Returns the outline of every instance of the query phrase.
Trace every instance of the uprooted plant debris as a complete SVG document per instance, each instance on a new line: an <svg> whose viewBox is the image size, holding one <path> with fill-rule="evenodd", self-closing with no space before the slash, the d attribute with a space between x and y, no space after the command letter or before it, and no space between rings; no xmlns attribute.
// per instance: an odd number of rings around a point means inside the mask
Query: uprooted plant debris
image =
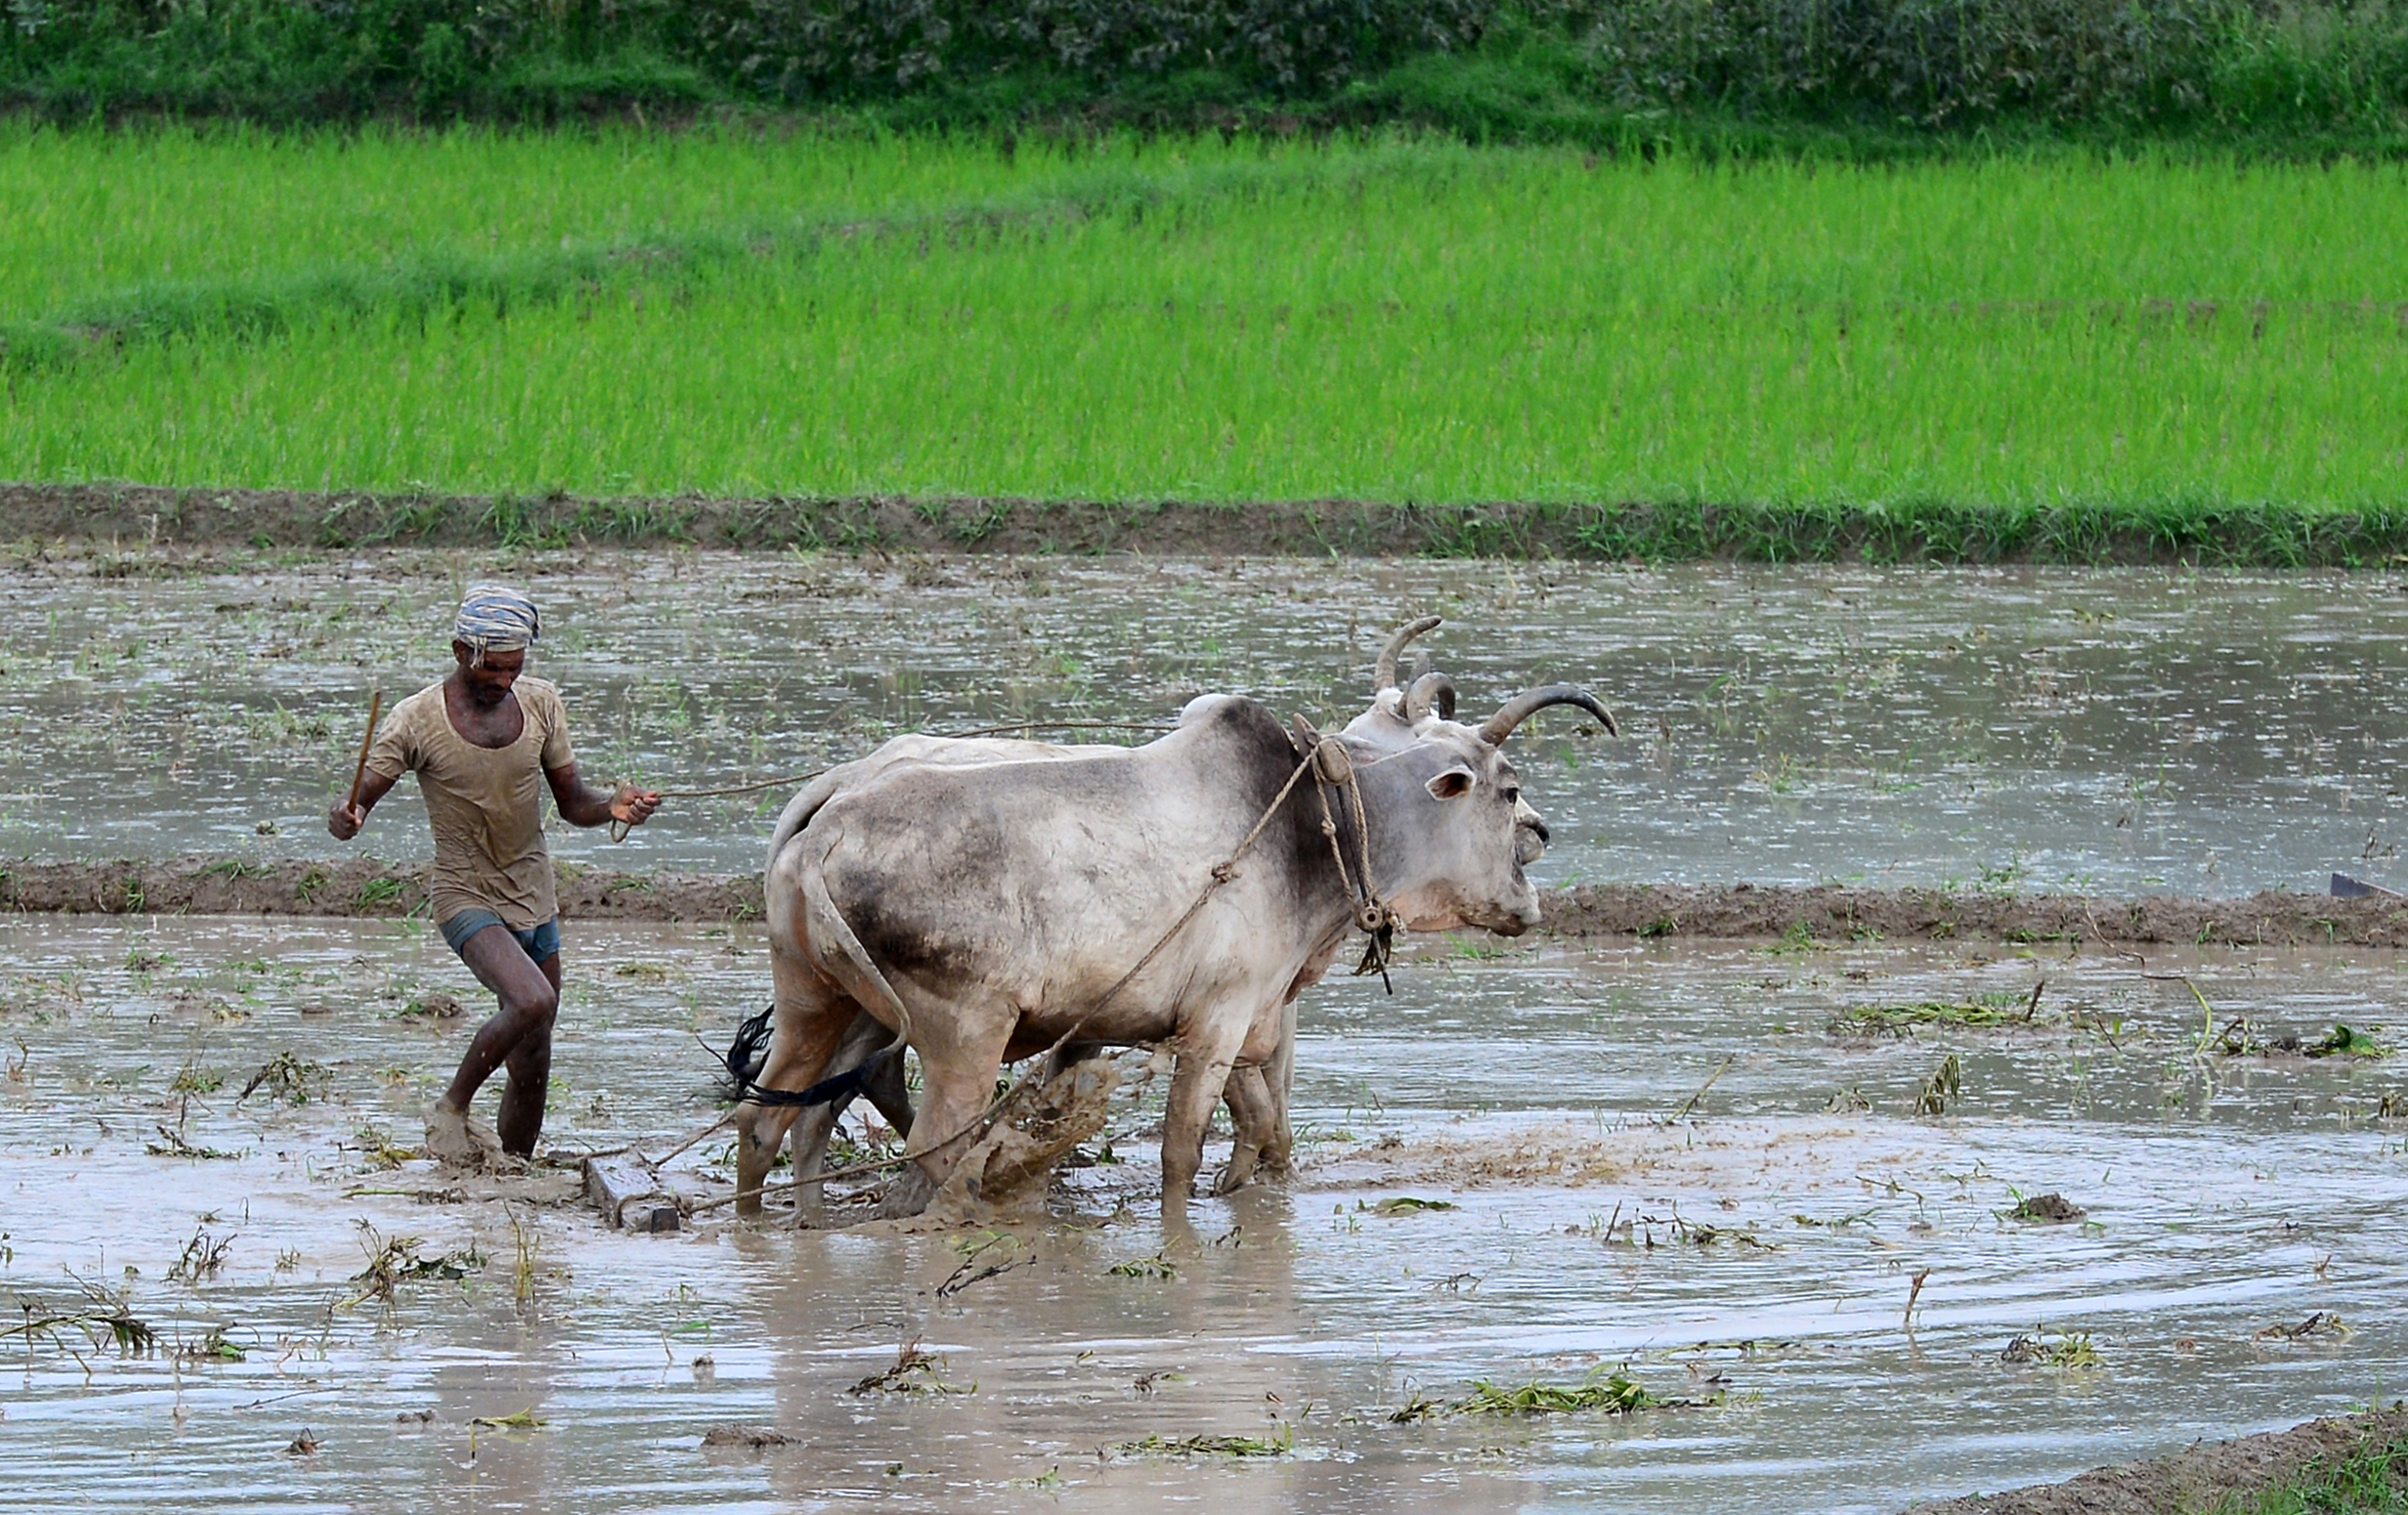
<svg viewBox="0 0 2408 1515"><path fill-rule="evenodd" d="M845 1392L852 1395L880 1393L957 1395L976 1392L976 1383L964 1387L946 1382L941 1376L942 1357L923 1351L916 1341L903 1345L893 1365L859 1380Z"/></svg>
<svg viewBox="0 0 2408 1515"><path fill-rule="evenodd" d="M2043 1223L2061 1223L2081 1220L2087 1213L2084 1208L2067 1199L2060 1193L2053 1191L2036 1195L2020 1196L2014 1206L2003 1214L2014 1220Z"/></svg>
<svg viewBox="0 0 2408 1515"><path fill-rule="evenodd" d="M349 1309L372 1299L391 1303L398 1285L408 1279L458 1279L483 1269L486 1260L472 1245L431 1258L421 1256L422 1238L411 1236L384 1237L366 1221L360 1222L362 1250L367 1255L367 1266L350 1279L359 1289L342 1303Z"/></svg>
<svg viewBox="0 0 2408 1515"><path fill-rule="evenodd" d="M699 1445L706 1448L735 1447L757 1450L794 1445L795 1438L773 1431L733 1426L718 1426L706 1430Z"/></svg>
<svg viewBox="0 0 2408 1515"><path fill-rule="evenodd" d="M21 1295L18 1300L22 1320L0 1327L0 1338L22 1337L28 1343L43 1338L64 1346L64 1332L70 1329L82 1332L95 1349L109 1345L126 1356L146 1356L160 1349L161 1341L157 1330L131 1313L129 1296L77 1277L73 1279L83 1295L80 1306L62 1310L47 1310L37 1301Z"/></svg>
<svg viewBox="0 0 2408 1515"><path fill-rule="evenodd" d="M2256 1331L2254 1339L2295 1341L2314 1339L2344 1339L2355 1333L2338 1313L2317 1310L2297 1322L2273 1324Z"/></svg>
<svg viewBox="0 0 2408 1515"><path fill-rule="evenodd" d="M1957 1001L1927 1000L1904 1004L1877 1004L1852 1007L1830 1019L1829 1030L1835 1034L1905 1036L1924 1027L1989 1028L2048 1023L2039 1018L2041 986L2037 985L2029 994L1992 992Z"/></svg>
<svg viewBox="0 0 2408 1515"><path fill-rule="evenodd" d="M1293 1431L1282 1425L1269 1437L1201 1434L1174 1439L1156 1433L1120 1446L1117 1450L1124 1455L1190 1457L1200 1455L1238 1457L1271 1457L1289 1455L1294 1451Z"/></svg>
<svg viewBox="0 0 2408 1515"><path fill-rule="evenodd" d="M1470 1394L1444 1407L1448 1414L1528 1415L1587 1411L1620 1414L1649 1410L1707 1407L1722 1403L1721 1391L1703 1400L1663 1397L1650 1391L1628 1376L1624 1369L1600 1367L1575 1384L1563 1385L1534 1380L1518 1386L1503 1386L1484 1380L1475 1380Z"/></svg>
<svg viewBox="0 0 2408 1515"><path fill-rule="evenodd" d="M332 1077L323 1065L301 1060L288 1050L277 1055L255 1072L244 1086L236 1103L239 1105L263 1088L281 1102L294 1106L325 1099Z"/></svg>

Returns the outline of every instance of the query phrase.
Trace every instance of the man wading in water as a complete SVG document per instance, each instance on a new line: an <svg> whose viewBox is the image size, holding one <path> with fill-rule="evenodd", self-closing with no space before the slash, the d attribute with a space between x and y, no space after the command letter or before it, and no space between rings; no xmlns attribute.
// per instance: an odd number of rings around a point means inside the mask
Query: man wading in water
<svg viewBox="0 0 2408 1515"><path fill-rule="evenodd" d="M429 887L433 913L447 941L499 1003L499 1011L478 1030L448 1091L428 1112L427 1151L449 1165L484 1167L498 1153L531 1156L542 1122L561 974L554 880L542 831L538 776L547 781L562 817L574 826L641 825L658 807L658 794L623 789L613 797L586 786L578 775L560 694L547 680L520 676L540 623L533 600L504 586L470 587L457 612L452 646L457 667L446 679L401 702L372 744L355 805L337 801L326 818L331 835L347 842L364 829L368 813L406 771L417 772L437 849ZM468 1114L471 1100L494 1069L509 1069L495 1132Z"/></svg>

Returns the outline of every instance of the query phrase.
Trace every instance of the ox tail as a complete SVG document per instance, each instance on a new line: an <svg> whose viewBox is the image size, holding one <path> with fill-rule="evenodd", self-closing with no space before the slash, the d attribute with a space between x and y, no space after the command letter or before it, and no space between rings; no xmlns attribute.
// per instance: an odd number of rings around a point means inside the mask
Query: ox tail
<svg viewBox="0 0 2408 1515"><path fill-rule="evenodd" d="M845 1102L862 1093L886 1060L898 1053L900 1040L870 1054L855 1064L799 1091L767 1088L756 1081L765 1062L775 1004L739 1023L723 1060L725 1074L720 1086L724 1099L763 1106L804 1108Z"/></svg>
<svg viewBox="0 0 2408 1515"><path fill-rule="evenodd" d="M898 1054L911 1040L912 1020L910 1009L872 958L829 893L821 861L807 861L797 870L807 912L815 936L823 928L826 935L890 1011L896 1028L894 1038L887 1046L864 1060L857 1071L872 1068L884 1059ZM821 1087L849 1075L838 1075L838 1079L823 1080Z"/></svg>

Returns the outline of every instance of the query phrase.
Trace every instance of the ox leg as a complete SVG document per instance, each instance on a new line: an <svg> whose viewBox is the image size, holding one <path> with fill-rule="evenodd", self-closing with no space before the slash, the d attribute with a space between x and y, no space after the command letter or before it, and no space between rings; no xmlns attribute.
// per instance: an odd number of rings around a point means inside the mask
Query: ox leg
<svg viewBox="0 0 2408 1515"><path fill-rule="evenodd" d="M896 1214L915 1213L943 1186L970 1145L971 1130L991 1104L1015 1017L998 1008L988 1009L952 1002L915 1006L916 1042L924 1075L924 1104L913 1120L922 1184L890 1186L889 1202Z"/></svg>
<svg viewBox="0 0 2408 1515"><path fill-rule="evenodd" d="M1212 1191L1217 1195L1226 1195L1247 1185L1257 1171L1261 1152L1275 1121L1275 1112L1262 1067L1238 1066L1229 1073L1223 1096L1231 1112L1234 1133L1229 1160L1218 1176Z"/></svg>
<svg viewBox="0 0 2408 1515"><path fill-rule="evenodd" d="M757 1082L768 1089L800 1090L817 1081L858 1013L858 1008L834 981L781 942L773 941L772 968L777 1013L773 1040ZM762 1209L761 1194L778 1150L798 1111L795 1106L745 1105L736 1112L738 1214L756 1215Z"/></svg>
<svg viewBox="0 0 2408 1515"><path fill-rule="evenodd" d="M1271 1173L1284 1174L1291 1170L1293 1140L1290 1112L1294 1073L1297 1021L1296 1001L1291 997L1281 1009L1279 1034L1275 1051L1263 1069L1267 1098L1269 1103L1268 1118L1260 1145L1261 1165Z"/></svg>
<svg viewBox="0 0 2408 1515"><path fill-rule="evenodd" d="M835 1130L852 1097L848 1095L827 1104L801 1109L793 1126L793 1166L797 1225L808 1225L824 1215L824 1185L804 1182L824 1173L827 1147ZM821 1076L832 1077L856 1069L890 1043L893 1034L867 1013L857 1013Z"/></svg>
<svg viewBox="0 0 2408 1515"><path fill-rule="evenodd" d="M1247 1026L1241 1021L1229 1028L1191 1032L1180 1048L1168 1097L1162 1153L1164 1217L1167 1223L1183 1223L1194 1183L1202 1168L1204 1140L1212 1113L1223 1098Z"/></svg>

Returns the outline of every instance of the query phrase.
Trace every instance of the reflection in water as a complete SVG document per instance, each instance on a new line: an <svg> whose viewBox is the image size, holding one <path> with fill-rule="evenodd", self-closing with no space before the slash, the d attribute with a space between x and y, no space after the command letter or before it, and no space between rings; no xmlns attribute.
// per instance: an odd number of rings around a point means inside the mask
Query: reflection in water
<svg viewBox="0 0 2408 1515"><path fill-rule="evenodd" d="M1329 721L1359 710L1383 629L1425 609L1449 618L1430 643L1476 708L1536 681L1572 677L1601 690L1625 717L1626 742L1576 741L1573 716L1544 717L1515 751L1558 837L1548 878L1906 884L2219 895L2317 887L2334 866L2402 886L2399 776L2386 756L2408 714L2397 576L1701 566L1646 571L1566 564L810 558L586 553L517 560L547 608L538 669L565 686L588 771L682 788L810 769L901 728L963 728L1032 716L1161 720L1199 690L1235 689ZM494 572L490 556L396 553L163 578L95 579L84 562L16 566L0 627L0 851L51 858L264 849L326 855L321 817L374 684L397 696L441 672L450 604L466 575ZM750 872L786 789L739 800L686 801L615 851L595 833L558 836L561 854L640 866ZM427 844L407 788L368 841L383 856L419 856Z"/></svg>
<svg viewBox="0 0 2408 1515"><path fill-rule="evenodd" d="M599 1231L562 1173L493 1188L387 1164L474 1025L410 1014L425 989L467 992L458 964L417 924L23 920L0 924L1 1298L60 1307L106 1287L188 1353L123 1357L74 1336L0 1353L0 1478L77 1507L799 1509L892 1493L933 1508L1888 1511L1914 1497L2003 1486L2343 1408L2391 1391L2408 1344L2396 1218L2408 1189L2408 1085L2390 1061L2269 1050L2386 1022L2397 977L2392 954L2206 951L2132 962L2047 946L2035 957L1866 944L1824 951L1516 948L1500 959L1427 945L1399 969L1396 997L1350 979L1306 998L1297 1094L1306 1166L1291 1184L1198 1204L1191 1243L1161 1234L1143 1162L1080 1169L1053 1220L969 1234L805 1234L724 1226L666 1238ZM713 1108L697 1029L715 1040L758 995L766 958L752 929L576 926L551 1123L560 1145L663 1144ZM1716 1408L1625 1417L1390 1419L1408 1402L1622 1365L1656 1394L1730 1398ZM404 1277L388 1307L351 1281L376 1241L408 1236L421 1259L484 1255L464 1278ZM2016 1008L2012 1024L1848 1029L1863 1012L1936 1005ZM960 1394L847 1393L916 1341ZM1128 1444L1199 1435L1293 1440L1280 1458L1144 1456ZM324 1071L305 1104L236 1092L282 1053ZM2054 1348L2086 1335L2096 1367L2013 1365L2000 1351L2022 1334ZM1919 1084L1954 1054L1963 1088L1945 1117L1909 1114ZM2013 1220L2017 1197L2052 1191L2086 1211L2063 1225ZM1115 1150L1150 1155L1154 1104L1118 1118ZM179 1273L196 1232L231 1243L217 1272ZM702 1448L712 1427L777 1432L789 1446ZM2324 1311L2351 1334L2281 1335ZM170 1134L223 1157L150 1156ZM1721 1067L1689 1120L1665 1121ZM283 1451L305 1426L321 1450Z"/></svg>

